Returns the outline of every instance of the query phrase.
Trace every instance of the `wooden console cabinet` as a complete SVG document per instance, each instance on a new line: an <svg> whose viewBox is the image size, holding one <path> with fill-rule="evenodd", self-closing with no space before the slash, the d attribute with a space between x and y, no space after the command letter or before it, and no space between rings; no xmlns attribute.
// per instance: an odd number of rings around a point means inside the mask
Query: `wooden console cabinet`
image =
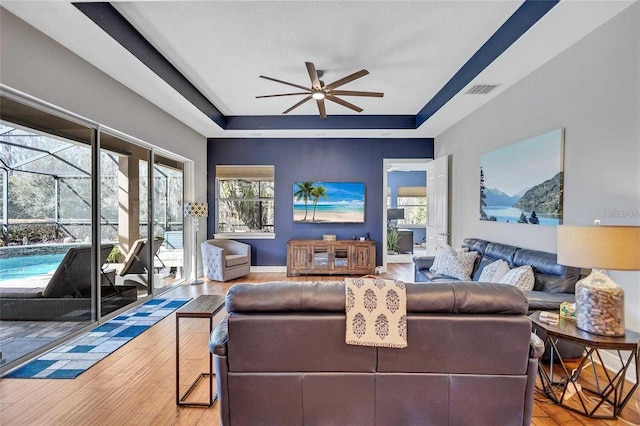
<svg viewBox="0 0 640 426"><path fill-rule="evenodd" d="M312 274L331 275L347 275L354 274L359 275L374 274L376 265L375 258L375 243L371 241L340 240L336 241L312 240L290 240L287 244L287 276L292 276Z"/></svg>

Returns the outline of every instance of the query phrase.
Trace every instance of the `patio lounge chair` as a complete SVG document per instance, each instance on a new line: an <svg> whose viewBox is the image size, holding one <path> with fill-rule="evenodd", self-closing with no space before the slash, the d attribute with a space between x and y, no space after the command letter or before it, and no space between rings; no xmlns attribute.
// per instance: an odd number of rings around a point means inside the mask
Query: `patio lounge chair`
<svg viewBox="0 0 640 426"><path fill-rule="evenodd" d="M149 260L149 253L147 247L147 238L135 240L126 256L122 267L118 274L117 283L132 284L139 284L148 287L148 272L153 264ZM155 237L153 241L153 257L156 257L164 241L164 237Z"/></svg>
<svg viewBox="0 0 640 426"><path fill-rule="evenodd" d="M91 245L82 245L70 248L47 283L45 287L27 288L0 288L0 320L49 320L82 321L90 320L92 307L91 298ZM130 298L136 299L135 287L123 288L119 295L122 299L122 306L131 302ZM100 259L102 265L115 245L110 244L100 244ZM114 293L110 287L102 287L102 299L112 297Z"/></svg>

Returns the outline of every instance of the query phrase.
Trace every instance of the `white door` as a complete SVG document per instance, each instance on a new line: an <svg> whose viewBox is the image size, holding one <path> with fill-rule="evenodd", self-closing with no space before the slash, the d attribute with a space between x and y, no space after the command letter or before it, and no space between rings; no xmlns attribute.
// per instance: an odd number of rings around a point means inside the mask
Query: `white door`
<svg viewBox="0 0 640 426"><path fill-rule="evenodd" d="M427 227L426 246L427 256L434 256L437 245L449 244L448 213L448 155L437 159L427 164Z"/></svg>

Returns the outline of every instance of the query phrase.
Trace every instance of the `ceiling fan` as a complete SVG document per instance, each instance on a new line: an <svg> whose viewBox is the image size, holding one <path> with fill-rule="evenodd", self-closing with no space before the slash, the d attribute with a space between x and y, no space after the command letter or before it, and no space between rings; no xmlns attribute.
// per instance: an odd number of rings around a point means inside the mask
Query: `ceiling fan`
<svg viewBox="0 0 640 426"><path fill-rule="evenodd" d="M300 85L261 75L260 77L269 80L298 88L304 90L304 92L287 93L270 95L256 96L256 98L263 98L302 95L308 95L303 99L282 113L286 114L311 99L315 98L321 118L326 118L325 99L333 102L358 112L363 112L361 108L336 96L354 96L377 97L383 97L383 93L379 92L335 90L345 84L369 74L367 70L363 69L326 85L320 78L323 76L323 71L316 69L313 63L309 62L305 62L306 67L311 81L311 87L307 87Z"/></svg>

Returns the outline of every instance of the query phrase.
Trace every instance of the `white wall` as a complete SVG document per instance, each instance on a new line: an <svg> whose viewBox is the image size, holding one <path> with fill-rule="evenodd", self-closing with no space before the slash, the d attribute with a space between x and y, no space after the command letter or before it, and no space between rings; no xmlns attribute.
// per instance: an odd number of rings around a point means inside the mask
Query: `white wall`
<svg viewBox="0 0 640 426"><path fill-rule="evenodd" d="M206 201L207 189L207 169L206 165L207 151L206 137L198 133L155 106L78 56L6 10L0 8L0 83L58 107L79 115L192 161L194 171L192 184L194 199L198 201ZM186 221L185 247L193 247L190 221ZM205 240L206 232L199 232L199 240ZM200 221L201 230L206 228L205 220Z"/></svg>
<svg viewBox="0 0 640 426"><path fill-rule="evenodd" d="M60 107L187 158L201 160L196 171L204 180L206 176L206 161L202 161L206 156L206 138L175 119L73 53L6 10L2 8L0 31L2 46L0 53L0 82L10 87ZM202 183L200 198L205 199L207 183Z"/></svg>
<svg viewBox="0 0 640 426"><path fill-rule="evenodd" d="M597 218L604 224L640 225L640 30L640 4L635 4L543 66L435 139L435 157L452 154L451 183L450 191L452 244L459 245L465 237L475 237L556 253L556 227L484 222L478 219L480 155L561 127L566 129L565 140L564 224L587 225ZM640 272L611 272L612 277L626 289L626 327L640 332ZM630 216L616 217L606 213L615 210L632 212Z"/></svg>

